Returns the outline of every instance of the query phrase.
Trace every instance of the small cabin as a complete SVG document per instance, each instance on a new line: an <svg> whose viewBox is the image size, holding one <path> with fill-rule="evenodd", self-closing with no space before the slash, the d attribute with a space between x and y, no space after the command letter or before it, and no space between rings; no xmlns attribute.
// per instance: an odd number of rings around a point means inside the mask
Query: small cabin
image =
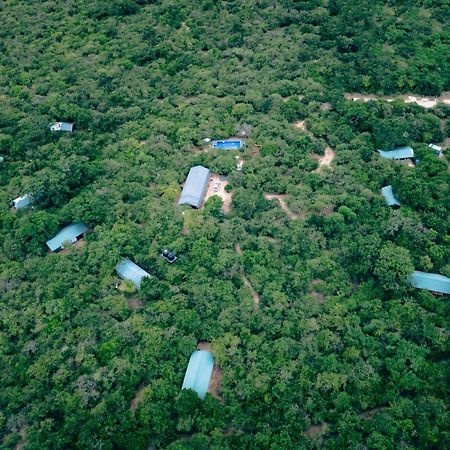
<svg viewBox="0 0 450 450"><path fill-rule="evenodd" d="M152 278L152 276L143 269L133 262L127 258L125 258L116 265L115 269L118 274L123 280L127 280L134 284L137 289L139 289L144 278Z"/></svg>
<svg viewBox="0 0 450 450"><path fill-rule="evenodd" d="M410 284L415 287L421 289L425 289L430 291L434 294L441 295L445 294L450 295L450 278L439 274L430 273L419 271L415 271L410 275L409 280Z"/></svg>
<svg viewBox="0 0 450 450"><path fill-rule="evenodd" d="M411 147L407 146L403 146L405 147L398 147L388 151L381 150L377 150L380 155L380 156L387 159L404 161L405 160L410 160L414 158L414 151Z"/></svg>
<svg viewBox="0 0 450 450"><path fill-rule="evenodd" d="M71 132L73 132L74 128L74 123L64 122L54 122L49 124L49 127L50 131Z"/></svg>
<svg viewBox="0 0 450 450"><path fill-rule="evenodd" d="M428 146L429 148L433 150L435 154L439 157L442 157L443 155L442 151L442 147L439 146L431 143Z"/></svg>
<svg viewBox="0 0 450 450"><path fill-rule="evenodd" d="M390 206L394 208L399 208L401 205L397 199L395 197L393 193L393 190L391 185L387 185L389 186L386 186L381 189L381 193L385 199L386 203Z"/></svg>
<svg viewBox="0 0 450 450"><path fill-rule="evenodd" d="M26 194L23 196L21 196L13 200L12 199L11 206L16 209L21 209L26 207L30 205L31 201L30 195Z"/></svg>
<svg viewBox="0 0 450 450"><path fill-rule="evenodd" d="M46 242L46 244L52 252L57 252L63 249L65 244L68 243L72 244L78 241L86 232L88 228L84 223L80 222L78 223L73 223L65 227L58 232L53 238Z"/></svg>

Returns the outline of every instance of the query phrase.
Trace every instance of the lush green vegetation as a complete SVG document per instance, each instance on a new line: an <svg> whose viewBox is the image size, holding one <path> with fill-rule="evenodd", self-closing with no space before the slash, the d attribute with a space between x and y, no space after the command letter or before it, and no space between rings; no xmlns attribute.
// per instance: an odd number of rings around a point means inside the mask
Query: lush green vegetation
<svg viewBox="0 0 450 450"><path fill-rule="evenodd" d="M413 268L450 275L450 195L447 157L439 160L427 147L428 142L442 142L449 133L450 107L441 105L429 111L413 104L344 101L344 91L437 94L450 89L450 2L441 0L376 1L323 0L301 1L124 0L10 1L0 5L0 154L6 157L0 165L0 436L2 449L268 449L440 449L450 447L449 299L409 288L405 278ZM175 202L190 165L201 164L228 177L233 196L231 213L221 213L221 200L213 196L200 211L184 211ZM221 368L220 400L209 395L202 403L191 391L179 391L189 357L201 339L212 342L216 361ZM64 225L81 219L92 228L84 246L49 255L44 243ZM236 170L236 152L200 152L204 137L225 138L244 130L248 133L242 172ZM125 283L118 288L114 265L125 255L155 276L137 292ZM421 162L414 168L380 158L374 149L412 144ZM392 211L380 196L380 188L390 183L403 207ZM48 123L55 120L75 121L78 130L72 134L50 133ZM28 192L33 194L33 208L10 211L8 201ZM298 218L291 221L277 200L266 201L263 193L286 194L287 205ZM326 144L337 154L330 167L314 172ZM158 255L166 246L176 251L179 260L171 266ZM261 297L256 308L243 274ZM308 132L291 125L305 119ZM140 386L140 402L129 408Z"/></svg>

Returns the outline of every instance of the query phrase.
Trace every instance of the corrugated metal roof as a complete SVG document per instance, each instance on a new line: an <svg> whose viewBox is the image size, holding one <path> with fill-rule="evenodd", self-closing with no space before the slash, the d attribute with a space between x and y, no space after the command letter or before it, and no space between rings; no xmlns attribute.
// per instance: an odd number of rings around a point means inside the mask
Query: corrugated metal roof
<svg viewBox="0 0 450 450"><path fill-rule="evenodd" d="M450 294L450 278L439 274L428 273L419 271L414 271L410 277L410 281L413 286L420 289L426 289L432 291L446 294Z"/></svg>
<svg viewBox="0 0 450 450"><path fill-rule="evenodd" d="M88 227L84 223L80 222L78 223L74 223L67 226L60 230L55 237L46 242L51 251L55 251L63 248L64 242L75 242L77 238L88 230Z"/></svg>
<svg viewBox="0 0 450 450"><path fill-rule="evenodd" d="M204 399L208 390L214 364L214 358L212 352L202 350L198 350L193 352L190 358L183 382L182 389L192 389L198 394L199 398Z"/></svg>
<svg viewBox="0 0 450 450"><path fill-rule="evenodd" d="M389 151L379 150L378 151L380 155L384 158L397 160L398 159L404 159L413 158L414 156L414 150L410 147L405 147L407 146L403 147L399 147Z"/></svg>
<svg viewBox="0 0 450 450"><path fill-rule="evenodd" d="M30 195L26 194L25 195L17 198L13 200L14 206L16 209L20 209L30 205L31 201Z"/></svg>
<svg viewBox="0 0 450 450"><path fill-rule="evenodd" d="M391 185L389 185L384 187L380 190L385 199L387 204L390 206L400 206L400 204L393 194L393 190Z"/></svg>
<svg viewBox="0 0 450 450"><path fill-rule="evenodd" d="M201 166L196 166L191 168L188 175L179 200L178 205L187 204L199 208L203 200L207 190L211 174L208 168Z"/></svg>
<svg viewBox="0 0 450 450"><path fill-rule="evenodd" d="M74 127L74 123L62 122L54 122L49 125L51 131L61 131L72 132Z"/></svg>
<svg viewBox="0 0 450 450"><path fill-rule="evenodd" d="M122 279L131 281L139 289L143 278L151 278L151 275L137 265L137 264L126 258L120 262L116 265L115 269L119 275Z"/></svg>

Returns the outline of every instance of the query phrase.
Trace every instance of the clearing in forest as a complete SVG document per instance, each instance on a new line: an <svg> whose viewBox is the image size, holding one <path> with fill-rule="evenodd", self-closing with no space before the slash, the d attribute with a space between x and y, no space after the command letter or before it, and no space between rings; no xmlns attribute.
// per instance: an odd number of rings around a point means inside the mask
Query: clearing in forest
<svg viewBox="0 0 450 450"><path fill-rule="evenodd" d="M217 174L212 174L210 183L208 189L206 193L204 202L206 202L210 197L214 196L218 196L223 200L222 211L225 213L229 213L231 209L232 194L224 189L229 183L225 177Z"/></svg>
<svg viewBox="0 0 450 450"><path fill-rule="evenodd" d="M320 436L326 433L328 426L329 425L325 422L321 423L323 424L313 425L307 428L308 429L304 432L304 436L308 438L314 438L318 436Z"/></svg>
<svg viewBox="0 0 450 450"><path fill-rule="evenodd" d="M319 165L315 171L316 173L320 173L323 167L329 166L333 160L335 156L335 154L333 150L328 146L325 148L325 152L324 156L319 156L317 157L319 164Z"/></svg>
<svg viewBox="0 0 450 450"><path fill-rule="evenodd" d="M299 215L298 215L290 210L286 202L286 194L274 194L264 193L264 197L268 200L276 199L278 200L281 207L286 213L289 219L292 220L299 218Z"/></svg>

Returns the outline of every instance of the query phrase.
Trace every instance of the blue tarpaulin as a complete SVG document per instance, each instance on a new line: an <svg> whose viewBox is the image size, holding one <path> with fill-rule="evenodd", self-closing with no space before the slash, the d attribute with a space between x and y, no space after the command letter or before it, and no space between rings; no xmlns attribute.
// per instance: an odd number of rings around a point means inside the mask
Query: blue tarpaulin
<svg viewBox="0 0 450 450"><path fill-rule="evenodd" d="M430 291L437 292L445 294L450 294L450 278L439 274L428 273L419 271L414 271L409 280L414 287L421 289L426 289Z"/></svg>
<svg viewBox="0 0 450 450"><path fill-rule="evenodd" d="M197 393L200 399L204 399L208 390L214 364L214 358L211 352L204 350L198 350L193 352L190 358L184 379L182 389L192 389Z"/></svg>

